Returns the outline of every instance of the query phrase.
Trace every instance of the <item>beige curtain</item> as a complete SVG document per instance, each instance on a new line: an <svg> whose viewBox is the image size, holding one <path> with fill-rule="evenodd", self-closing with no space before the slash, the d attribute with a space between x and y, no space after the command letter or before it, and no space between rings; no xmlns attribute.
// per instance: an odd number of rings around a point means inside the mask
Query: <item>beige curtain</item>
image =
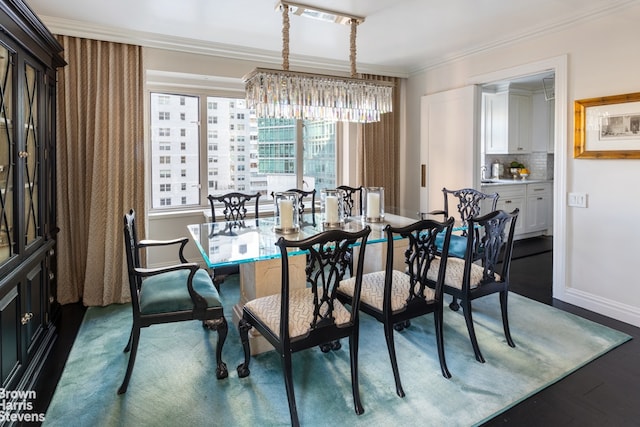
<svg viewBox="0 0 640 427"><path fill-rule="evenodd" d="M58 71L57 120L57 220L60 231L58 235L58 282L57 297L61 304L81 301L88 306L99 306L130 301L123 242L123 214L131 208L135 208L140 236L144 235L144 194L143 119L143 72L141 47L65 36L58 36L68 65Z"/></svg>
<svg viewBox="0 0 640 427"><path fill-rule="evenodd" d="M399 158L399 127L398 120L399 100L398 79L391 77L364 75L365 78L394 82L396 86L393 92L393 112L382 114L380 122L358 125L358 163L357 170L358 184L366 186L379 186L385 188L385 206L390 207L398 207L399 199L399 176L398 172Z"/></svg>

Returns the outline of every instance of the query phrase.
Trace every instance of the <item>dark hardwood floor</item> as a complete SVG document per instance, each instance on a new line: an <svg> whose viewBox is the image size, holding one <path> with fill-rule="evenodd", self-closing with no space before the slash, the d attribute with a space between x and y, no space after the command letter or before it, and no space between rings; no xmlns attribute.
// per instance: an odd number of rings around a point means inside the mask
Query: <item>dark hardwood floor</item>
<svg viewBox="0 0 640 427"><path fill-rule="evenodd" d="M543 390L482 425L492 427L506 425L519 426L640 426L640 329L556 300L552 299L552 254L550 250L551 240L547 238L516 242L511 273L511 290L517 293L619 330L631 335L633 339L590 363L562 380ZM36 385L37 399L34 403L38 412L45 412L61 374L67 357L80 325L85 310L81 304L70 304L62 307L57 324L58 338Z"/></svg>

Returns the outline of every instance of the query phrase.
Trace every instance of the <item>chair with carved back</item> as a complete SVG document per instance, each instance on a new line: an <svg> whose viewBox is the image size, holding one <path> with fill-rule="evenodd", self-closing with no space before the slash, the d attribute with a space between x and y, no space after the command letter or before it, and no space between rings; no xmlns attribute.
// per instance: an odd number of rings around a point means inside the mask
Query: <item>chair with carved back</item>
<svg viewBox="0 0 640 427"><path fill-rule="evenodd" d="M457 234L452 235L449 251L449 256L464 258L466 247L468 231L468 220L478 216L482 213L487 213L496 210L497 202L500 194L496 193L487 194L471 188L465 188L457 190L450 190L443 187L443 209L429 212L428 215L442 215L445 219L451 217L452 213L449 207L450 202L455 203L456 210L458 214L458 225L463 227L459 235Z"/></svg>
<svg viewBox="0 0 640 427"><path fill-rule="evenodd" d="M359 232L352 232L336 229L325 231L300 241L287 240L282 236L275 244L280 248L281 260L281 288L279 293L255 299L246 303L238 327L244 350L244 362L238 366L238 376L242 378L249 375L250 351L249 330L254 327L275 349L280 354L292 425L299 426L292 372L292 355L297 352L319 346L326 352L340 349L339 345L327 345L327 343L339 343L339 339L349 337L349 345L352 392L356 414L362 414L364 410L360 398L358 380L358 350L359 316L358 306L366 243L371 229L367 226ZM350 310L337 299L337 290L347 271L347 265L344 255L350 246L360 245L360 255L354 278L354 299ZM289 251L292 247L307 252L306 287L295 287L290 283L289 264ZM313 381L313 369L308 365L306 381ZM308 389L308 398L312 398L313 388ZM336 364L337 360L326 361L329 365ZM316 389L320 394L327 391Z"/></svg>
<svg viewBox="0 0 640 427"><path fill-rule="evenodd" d="M216 350L216 378L221 379L228 377L227 367L222 359L222 350L226 339L228 327L223 310L222 301L219 294L207 272L199 267L197 263L188 263L183 254L183 250L189 239L185 238L164 241L154 240L138 240L134 210L130 210L124 217L124 236L133 318L133 323L129 339L124 351L130 353L124 380L118 390L118 394L126 393L136 358L141 329L156 324L196 320L200 320L206 328L216 330L218 336ZM142 251L149 247L178 246L179 263L168 267L145 268L141 265Z"/></svg>
<svg viewBox="0 0 640 427"><path fill-rule="evenodd" d="M477 360L483 364L485 360L482 355L476 337L472 314L472 301L490 294L498 293L499 297L505 338L510 347L515 347L510 332L508 317L508 307L509 279L514 235L519 209L510 213L500 210L493 211L485 215L469 219L469 227L473 227L479 232L469 234L465 255L464 259L449 257L446 263L446 272L444 284L444 292L460 300L471 343ZM451 307L456 312L459 308L459 304Z"/></svg>
<svg viewBox="0 0 640 427"><path fill-rule="evenodd" d="M444 200L443 209L429 212L428 215L442 215L445 219L450 216L452 209L449 208L450 204L454 204L458 215L458 224L461 228L460 234L456 233L452 235L449 248L449 256L463 259L465 255L469 230L468 223L469 219L495 210L499 197L499 193L484 193L474 189L469 188L465 188L457 190L451 190L444 188L442 189ZM453 308L458 305L455 296L449 306ZM481 246L474 253L479 257L481 253ZM438 239L438 245L442 246L442 235ZM476 237L475 242L480 242L477 238L478 230L474 230Z"/></svg>
<svg viewBox="0 0 640 427"><path fill-rule="evenodd" d="M230 192L222 195L208 195L207 197L210 203L212 222L217 222L216 205L218 205L218 212L222 214L224 221L236 223L238 226L242 226L247 217L251 215L257 220L259 216L259 205L260 193L252 194L247 194L239 192ZM228 275L239 273L239 268L236 264L229 266L215 268L211 273L216 289L220 289L220 286ZM247 205L252 202L252 207Z"/></svg>
<svg viewBox="0 0 640 427"><path fill-rule="evenodd" d="M353 187L345 185L342 185L337 187L338 190L342 190L343 207L347 216L351 216L362 215L363 211L363 199L362 201L363 193L363 186Z"/></svg>
<svg viewBox="0 0 640 427"><path fill-rule="evenodd" d="M446 365L443 331L443 286L446 270L446 263L439 263L440 256L446 260L454 219L450 218L445 222L439 222L431 219L418 221L405 227L396 228L389 225L385 226L387 250L385 270L364 274L362 280L360 303L360 309L382 323L398 396L404 397L405 393L401 384L395 348L394 331L402 331L409 327L411 319L433 313L437 351L442 375L446 378L452 377ZM404 252L404 260L405 268L401 271L394 267L394 242L397 237L405 238L408 247ZM356 290L353 279L346 279L339 287L339 299L348 305L353 301ZM441 232L444 236L444 244L441 250L437 248L436 238Z"/></svg>

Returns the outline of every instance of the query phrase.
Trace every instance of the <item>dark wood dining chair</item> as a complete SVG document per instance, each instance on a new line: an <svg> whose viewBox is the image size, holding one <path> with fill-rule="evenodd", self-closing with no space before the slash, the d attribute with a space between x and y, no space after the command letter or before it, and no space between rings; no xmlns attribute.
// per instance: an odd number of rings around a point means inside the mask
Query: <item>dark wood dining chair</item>
<svg viewBox="0 0 640 427"><path fill-rule="evenodd" d="M401 383L395 349L394 330L401 331L410 325L410 319L433 313L437 349L442 375L446 378L452 377L446 365L443 332L443 286L446 270L446 263L439 263L440 255L446 260L454 219L450 218L445 223L432 220L420 220L405 227L396 228L389 225L385 226L387 253L385 270L363 274L360 301L360 309L382 323L398 396L404 397L405 393ZM404 255L406 268L402 271L394 269L394 243L396 236L406 239L407 245ZM341 282L338 292L340 300L351 305L357 290L354 279L348 279ZM436 238L441 232L444 236L444 245L440 251L436 245Z"/></svg>
<svg viewBox="0 0 640 427"><path fill-rule="evenodd" d="M301 241L291 241L281 237L276 244L280 248L281 262L281 292L246 302L238 327L244 351L244 362L237 367L238 377L243 378L249 375L250 349L248 333L254 327L275 349L281 358L292 426L299 426L292 372L292 353L315 347L335 342L342 338L349 337L350 362L352 391L356 414L362 414L364 409L360 398L358 380L358 365L359 301L365 250L370 229L367 225L363 230L353 233L337 229L325 231ZM360 255L353 281L354 294L350 310L337 299L337 291L348 270L344 255L348 248L356 244L360 245ZM289 248L297 248L307 252L306 287L292 288L289 273ZM305 368L307 373L305 381L313 382L313 370L310 366ZM307 389L307 397L312 399L313 387ZM334 359L326 362L332 364L337 363ZM328 391L316 389L319 394ZM340 346L330 347L336 351Z"/></svg>
<svg viewBox="0 0 640 427"><path fill-rule="evenodd" d="M252 194L247 194L239 192L231 192L221 195L208 195L207 197L210 203L212 218L212 222L217 222L216 205L220 205L219 208L220 209L225 221L244 221L250 213L256 220L259 216L259 203L260 193ZM246 205L253 201L253 209L249 210Z"/></svg>
<svg viewBox="0 0 640 427"><path fill-rule="evenodd" d="M444 292L461 301L450 308L457 311L461 305L476 360L484 364L485 360L481 353L475 333L472 312L472 300L499 292L499 297L505 338L510 347L515 347L510 332L508 318L508 308L509 278L515 228L519 210L517 209L510 213L501 210L497 210L476 218L469 218L469 227L474 227L479 233L469 233L464 259L449 257L446 263L446 272L444 284Z"/></svg>
<svg viewBox="0 0 640 427"><path fill-rule="evenodd" d="M252 194L247 194L239 192L231 192L221 195L208 195L207 197L210 203L211 210L212 222L217 222L216 205L218 206L218 212L222 213L224 221L238 223L235 225L242 226L248 215L252 215L254 219L259 219L259 205L260 193ZM219 267L214 269L210 272L215 285L218 290L228 275L240 273L238 265L229 265L231 266ZM253 203L253 209L246 207L251 203Z"/></svg>
<svg viewBox="0 0 640 427"><path fill-rule="evenodd" d="M343 207L347 216L362 215L363 211L363 186L354 187L343 185L337 187L338 190L342 190L343 194Z"/></svg>
<svg viewBox="0 0 640 427"><path fill-rule="evenodd" d="M228 377L227 367L222 358L222 351L226 338L228 329L220 296L209 275L195 263L189 263L182 254L189 238L183 238L165 241L151 240L138 240L136 228L134 209L124 215L124 238L133 316L133 323L129 339L123 352L130 352L129 359L124 379L117 394L126 393L136 358L141 329L155 324L195 320L201 320L204 327L217 331L218 337L216 349L216 378L221 379ZM178 246L179 263L168 267L144 268L141 264L141 251L147 247Z"/></svg>

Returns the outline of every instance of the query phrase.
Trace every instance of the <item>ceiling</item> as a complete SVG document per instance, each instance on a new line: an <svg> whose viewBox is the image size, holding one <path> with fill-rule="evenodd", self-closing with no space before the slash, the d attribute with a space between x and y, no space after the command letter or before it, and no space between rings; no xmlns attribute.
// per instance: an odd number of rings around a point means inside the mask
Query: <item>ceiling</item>
<svg viewBox="0 0 640 427"><path fill-rule="evenodd" d="M581 21L592 19L636 2L637 0L425 0L300 0L305 4L363 17L365 21L357 27L357 71L403 76L473 53L546 32L558 30ZM120 41L125 40L144 45L175 48L188 50L191 45L215 54L245 59L253 59L282 65L282 14L277 10L275 0L50 0L25 0L32 9L54 33ZM350 27L291 15L290 20L290 58L293 70L296 64L332 64L348 69Z"/></svg>

